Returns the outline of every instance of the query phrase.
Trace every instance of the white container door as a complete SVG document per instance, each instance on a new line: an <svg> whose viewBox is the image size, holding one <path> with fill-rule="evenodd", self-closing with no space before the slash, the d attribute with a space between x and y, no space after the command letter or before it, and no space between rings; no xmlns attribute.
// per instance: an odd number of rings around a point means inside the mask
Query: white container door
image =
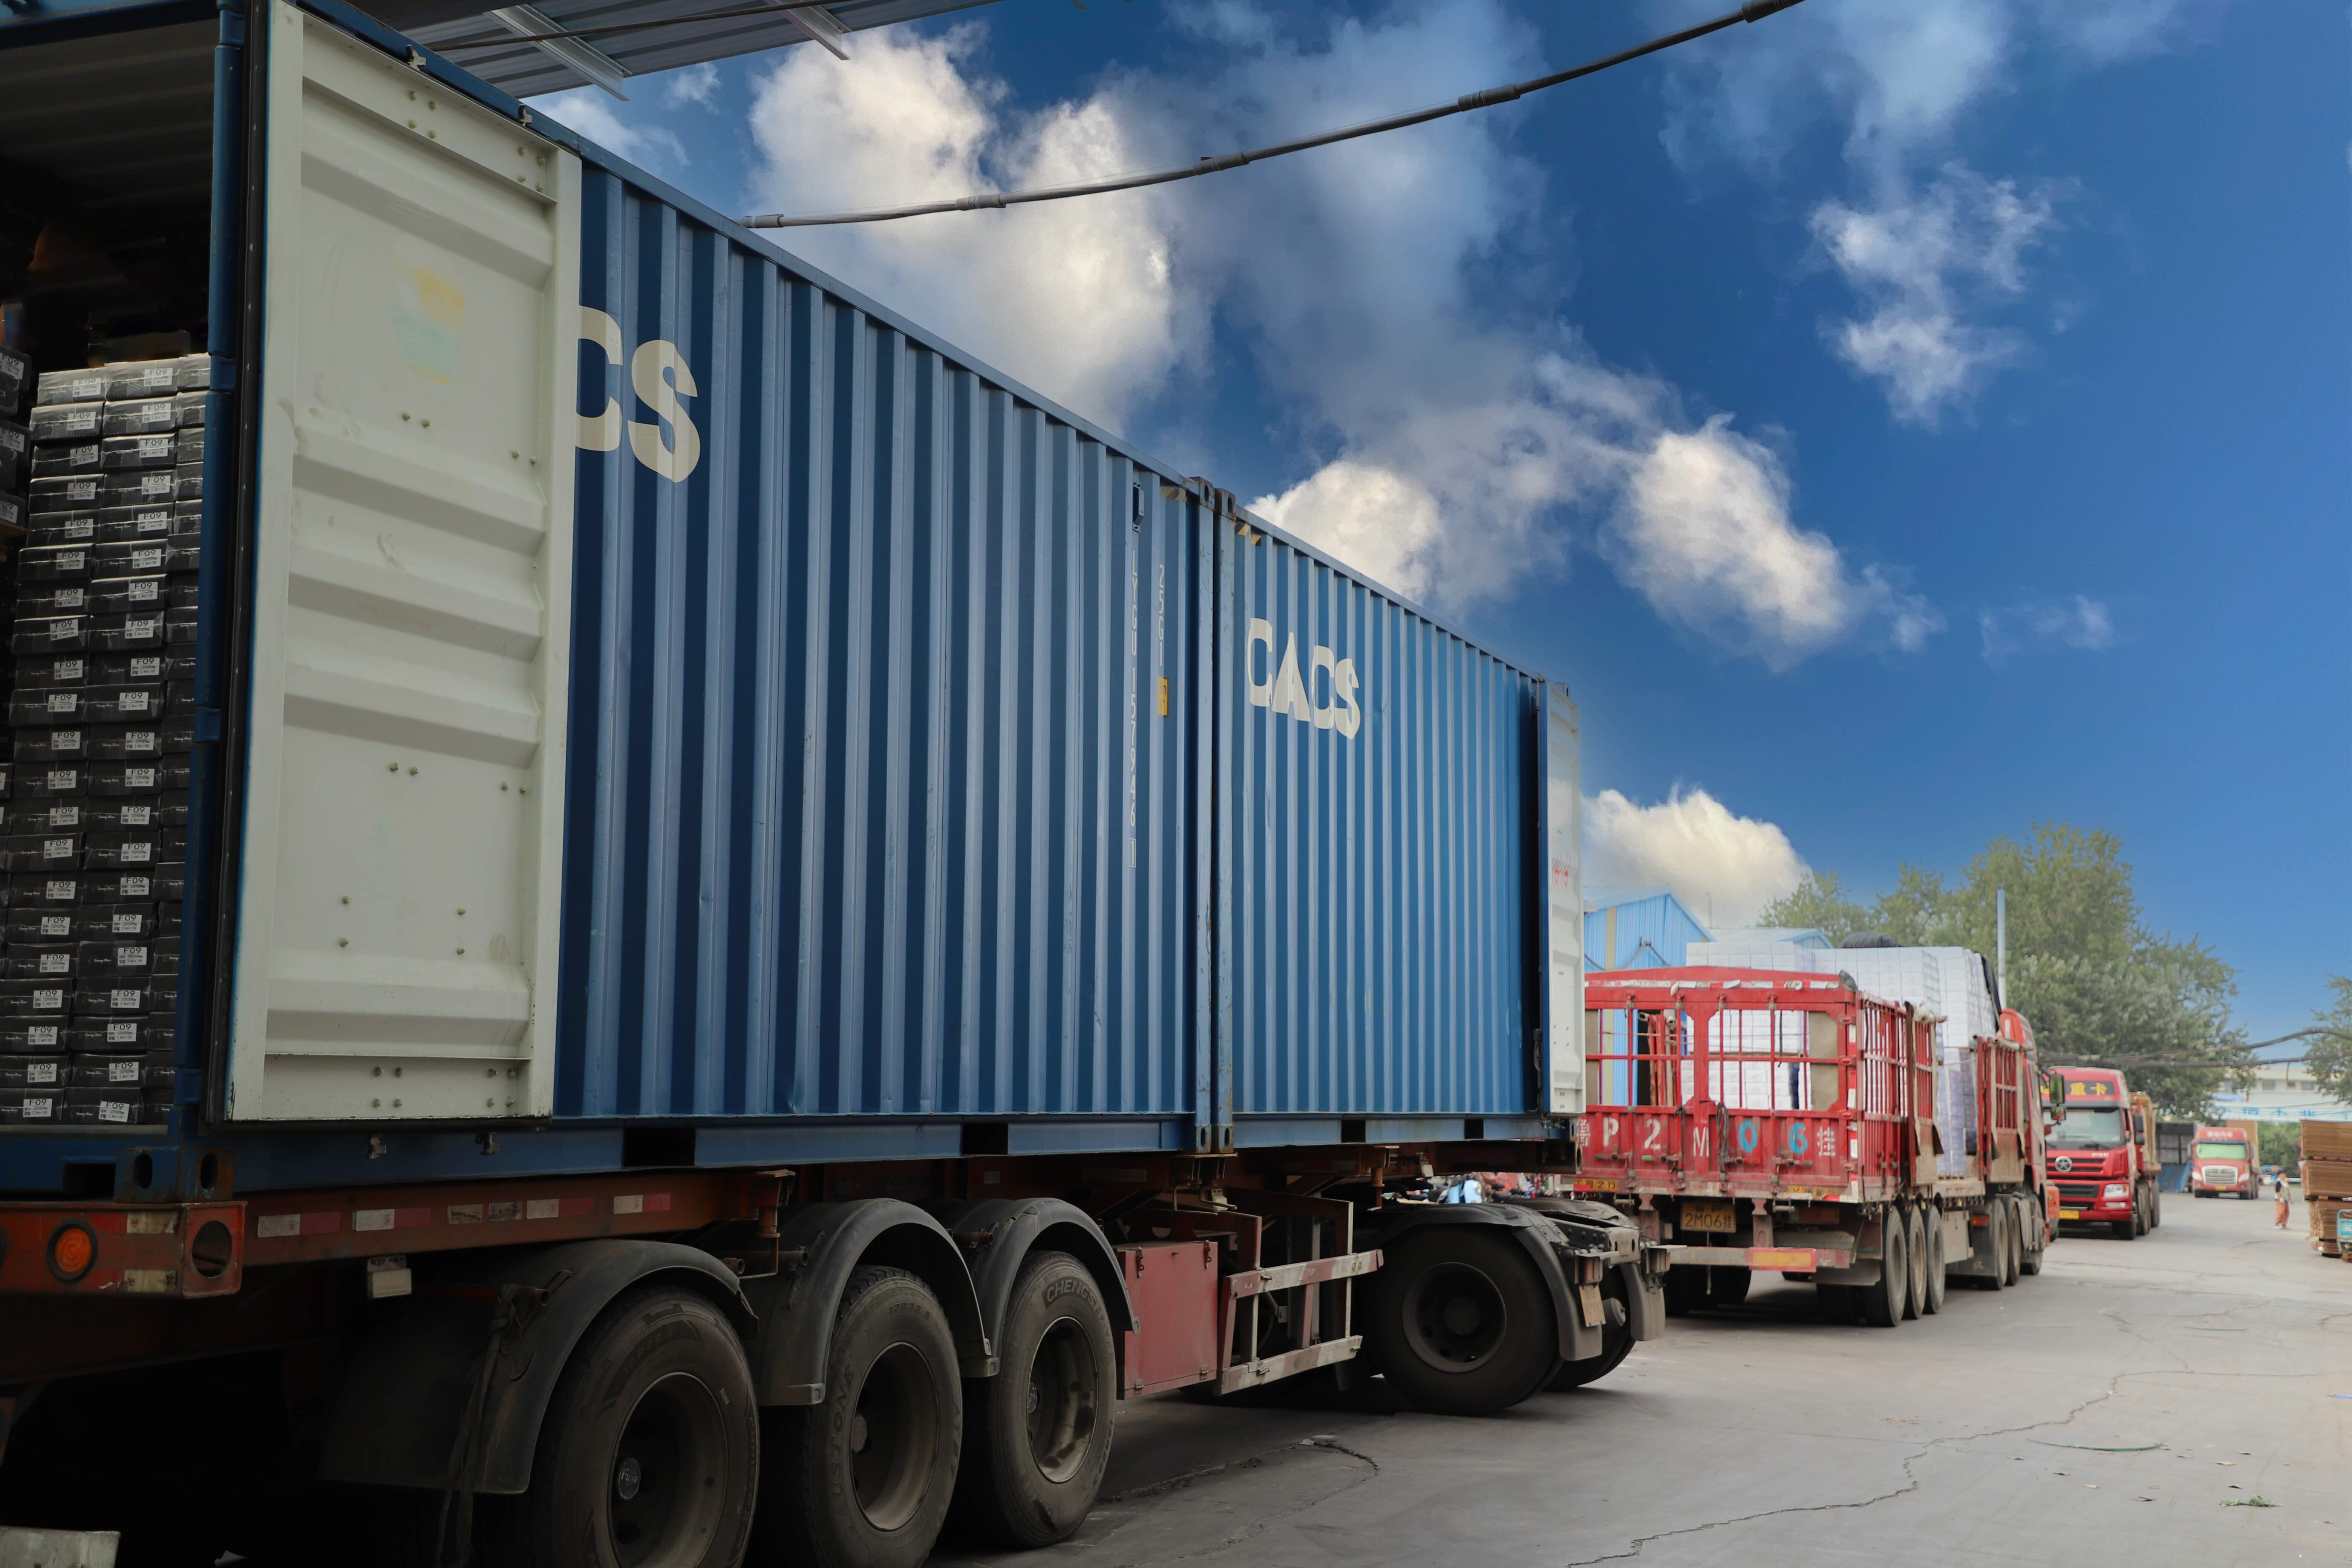
<svg viewBox="0 0 2352 1568"><path fill-rule="evenodd" d="M1544 872L1543 904L1542 1067L1547 1113L1570 1114L1585 1110L1584 920L1580 878L1580 745L1576 710L1562 686L1544 683L1539 714L1542 776L1540 847Z"/></svg>
<svg viewBox="0 0 2352 1568"><path fill-rule="evenodd" d="M577 159L282 0L268 6L266 300L241 905L226 1112L235 1121L501 1120L546 1114L551 1103L571 545L580 174Z"/></svg>

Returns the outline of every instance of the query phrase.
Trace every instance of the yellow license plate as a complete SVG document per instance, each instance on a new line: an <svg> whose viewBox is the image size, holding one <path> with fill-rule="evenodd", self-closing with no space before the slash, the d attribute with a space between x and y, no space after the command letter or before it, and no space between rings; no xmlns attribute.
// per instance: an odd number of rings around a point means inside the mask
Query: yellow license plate
<svg viewBox="0 0 2352 1568"><path fill-rule="evenodd" d="M1737 1229L1733 1204L1728 1200L1685 1199L1681 1205L1679 1221L1680 1227L1686 1231L1730 1233Z"/></svg>
<svg viewBox="0 0 2352 1568"><path fill-rule="evenodd" d="M2081 1218L2084 1211L2077 1209L2072 1209L2061 1208L2060 1216L2062 1220L2075 1220Z"/></svg>

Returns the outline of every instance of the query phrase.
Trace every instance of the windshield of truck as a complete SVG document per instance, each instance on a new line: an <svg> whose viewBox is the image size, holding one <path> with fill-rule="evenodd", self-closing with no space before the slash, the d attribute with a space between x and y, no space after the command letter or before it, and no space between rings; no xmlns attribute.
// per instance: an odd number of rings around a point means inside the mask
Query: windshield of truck
<svg viewBox="0 0 2352 1568"><path fill-rule="evenodd" d="M2243 1161L2249 1158L2247 1146L2243 1142L2227 1141L2204 1141L2195 1143L2195 1157L2200 1159L2213 1159Z"/></svg>
<svg viewBox="0 0 2352 1568"><path fill-rule="evenodd" d="M2068 1106L2064 1121L2051 1130L2048 1146L2058 1149L2114 1149L2125 1142L2123 1114L2119 1108Z"/></svg>

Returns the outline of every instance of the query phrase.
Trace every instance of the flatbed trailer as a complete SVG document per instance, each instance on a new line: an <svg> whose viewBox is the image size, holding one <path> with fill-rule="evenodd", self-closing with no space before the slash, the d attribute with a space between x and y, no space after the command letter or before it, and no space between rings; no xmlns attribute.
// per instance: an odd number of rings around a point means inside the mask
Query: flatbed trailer
<svg viewBox="0 0 2352 1568"><path fill-rule="evenodd" d="M1617 1203L1652 1238L1676 1247L1665 1289L1668 1313L1744 1301L1754 1273L1773 1272L1817 1285L1827 1313L1886 1327L1941 1310L1948 1276L1999 1289L2037 1271L2051 1232L2039 1189L2039 1089L2029 1027L2013 1011L2000 1015L2000 1033L1972 1042L1957 1074L1934 1048L1935 1015L1865 994L1845 974L1699 966L1597 973L1586 980L1588 1140L1576 1190ZM1965 1151L1948 1149L1938 1127L1938 1094L1969 1093L1975 1133ZM1939 1173L1939 1156L1965 1155L1952 1173Z"/></svg>
<svg viewBox="0 0 2352 1568"><path fill-rule="evenodd" d="M1573 1174L1582 1081L1576 714L1565 692L536 112L334 0L73 0L0 14L0 204L47 268L0 373L0 420L32 416L33 487L0 506L0 547L16 567L13 816L170 812L154 874L124 870L125 837L36 836L40 875L10 875L0 1079L0 1524L129 1531L125 1550L268 1561L917 1563L953 1507L980 1537L1034 1546L1075 1531L1100 1488L1120 1400L1181 1388L1226 1398L1289 1378L1381 1376L1414 1405L1470 1415L1601 1377L1661 1327L1665 1249L1611 1206L1560 1196L1463 1206L1425 1201L1454 1171ZM162 664L163 762L85 778L62 721L125 640ZM92 552L148 526L72 436L163 416L155 573L83 587ZM131 961L46 939L121 920L158 938L142 984L44 983L42 964ZM64 591L170 609L66 615Z"/></svg>

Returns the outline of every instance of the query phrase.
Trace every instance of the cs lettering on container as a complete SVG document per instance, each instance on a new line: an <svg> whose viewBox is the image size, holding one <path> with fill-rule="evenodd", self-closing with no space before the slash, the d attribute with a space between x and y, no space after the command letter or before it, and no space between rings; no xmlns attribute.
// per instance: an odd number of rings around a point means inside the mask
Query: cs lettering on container
<svg viewBox="0 0 2352 1568"><path fill-rule="evenodd" d="M682 482L698 466L701 447L698 431L679 400L698 395L698 384L675 343L658 339L643 342L626 358L631 387L637 397L657 418L625 423L630 449L638 461L664 479ZM577 445L583 449L602 452L615 450L621 444L625 422L620 400L608 395L601 414L581 416ZM610 364L624 363L624 338L619 321L607 312L586 306L581 308L580 334L583 341L598 344ZM669 426L669 437L665 440L662 424Z"/></svg>

